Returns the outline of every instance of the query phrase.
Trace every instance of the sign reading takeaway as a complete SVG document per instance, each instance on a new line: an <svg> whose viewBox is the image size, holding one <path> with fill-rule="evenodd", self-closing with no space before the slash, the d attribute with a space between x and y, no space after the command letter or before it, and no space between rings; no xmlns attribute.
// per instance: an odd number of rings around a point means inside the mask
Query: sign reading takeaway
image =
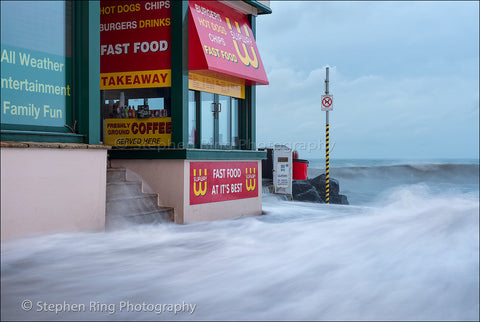
<svg viewBox="0 0 480 322"><path fill-rule="evenodd" d="M171 29L171 18L170 1L100 1L100 59L101 65L100 90L138 88L171 87L171 53L170 49Z"/></svg>

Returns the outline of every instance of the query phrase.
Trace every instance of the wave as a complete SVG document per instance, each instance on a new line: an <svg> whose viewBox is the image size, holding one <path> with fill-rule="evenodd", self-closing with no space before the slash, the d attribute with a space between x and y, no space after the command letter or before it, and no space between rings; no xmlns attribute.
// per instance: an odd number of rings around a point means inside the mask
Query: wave
<svg viewBox="0 0 480 322"><path fill-rule="evenodd" d="M431 163L429 164L411 164L382 166L368 166L332 167L330 170L343 177L366 176L378 175L397 176L413 176L421 178L424 177L464 177L473 178L478 180L479 172L479 164L439 164ZM324 170L312 168L315 170Z"/></svg>
<svg viewBox="0 0 480 322"><path fill-rule="evenodd" d="M471 192L479 190L479 164L458 164L446 163L442 164L432 163L425 163L417 164L413 163L411 164L367 166L331 167L330 172L331 177L337 179L340 184L340 192L346 194L351 204L359 204L376 200L383 192L388 191L394 188L409 185L424 184L430 187L434 192L451 191ZM324 172L324 169L313 168L309 168L308 172L310 179Z"/></svg>
<svg viewBox="0 0 480 322"><path fill-rule="evenodd" d="M167 224L135 227L103 234L87 233L73 233L26 239L22 242L2 244L2 320L314 320L477 320L479 311L478 242L479 210L478 197L466 194L452 194L450 198L434 193L423 184L394 189L385 195L384 204L373 206L352 206L305 203L270 199L262 205L267 215L243 217L231 220L183 225ZM122 301L138 304L188 303L197 305L195 312L164 312L160 314L146 310L119 310ZM27 311L20 306L26 299L34 302L86 304L84 312L39 312L37 308ZM91 309L90 302L112 305L112 312Z"/></svg>

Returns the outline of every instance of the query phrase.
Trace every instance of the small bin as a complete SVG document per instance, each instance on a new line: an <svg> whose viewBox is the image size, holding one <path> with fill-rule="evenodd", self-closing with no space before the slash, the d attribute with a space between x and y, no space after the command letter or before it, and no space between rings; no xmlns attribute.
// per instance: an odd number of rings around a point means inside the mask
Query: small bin
<svg viewBox="0 0 480 322"><path fill-rule="evenodd" d="M293 159L293 180L307 180L307 171L309 162L308 160L298 159Z"/></svg>

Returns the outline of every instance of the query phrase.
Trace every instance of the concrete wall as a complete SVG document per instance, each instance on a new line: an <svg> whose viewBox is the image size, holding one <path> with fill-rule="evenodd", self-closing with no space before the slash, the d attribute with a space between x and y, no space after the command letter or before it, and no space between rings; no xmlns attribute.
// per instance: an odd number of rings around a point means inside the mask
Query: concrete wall
<svg viewBox="0 0 480 322"><path fill-rule="evenodd" d="M189 222L194 222L226 219L248 215L258 215L262 213L262 191L261 180L259 180L258 193L258 197L194 205L189 205L190 187L190 160L158 160L111 160L111 166L115 168L127 168L127 179L135 179L142 178L145 184L144 191L159 193L159 204L163 206L174 207L174 213L175 223L181 224ZM261 169L261 161L257 161L259 171L258 178L262 178ZM211 160L195 160L191 162L215 162ZM229 160L233 162L246 160ZM227 162L223 160L220 162Z"/></svg>
<svg viewBox="0 0 480 322"><path fill-rule="evenodd" d="M111 168L127 168L127 180L137 180L142 179L144 182L143 192L150 192L159 193L159 206L174 207L174 213L175 223L183 223L183 194L185 182L184 181L184 160L162 160L158 159L152 160L143 159L125 160L121 160L111 159Z"/></svg>
<svg viewBox="0 0 480 322"><path fill-rule="evenodd" d="M103 231L105 226L106 170L107 149L31 148L1 148L1 236L2 240L39 233L47 233L86 230Z"/></svg>

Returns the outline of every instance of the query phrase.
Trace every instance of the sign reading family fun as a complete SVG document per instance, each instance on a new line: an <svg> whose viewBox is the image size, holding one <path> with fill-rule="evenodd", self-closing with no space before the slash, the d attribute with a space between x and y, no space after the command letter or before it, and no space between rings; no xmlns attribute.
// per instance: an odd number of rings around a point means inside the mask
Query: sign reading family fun
<svg viewBox="0 0 480 322"><path fill-rule="evenodd" d="M170 1L100 1L100 35L101 43L100 47L101 63L100 88L103 90L112 89L144 88L155 87L171 87L170 55L171 19Z"/></svg>
<svg viewBox="0 0 480 322"><path fill-rule="evenodd" d="M66 110L71 107L72 88L71 81L71 58L33 50L6 45L2 43L1 48L1 122L5 124L15 124L62 127L65 125Z"/></svg>
<svg viewBox="0 0 480 322"><path fill-rule="evenodd" d="M190 205L224 201L248 198L258 197L258 162L190 162Z"/></svg>

